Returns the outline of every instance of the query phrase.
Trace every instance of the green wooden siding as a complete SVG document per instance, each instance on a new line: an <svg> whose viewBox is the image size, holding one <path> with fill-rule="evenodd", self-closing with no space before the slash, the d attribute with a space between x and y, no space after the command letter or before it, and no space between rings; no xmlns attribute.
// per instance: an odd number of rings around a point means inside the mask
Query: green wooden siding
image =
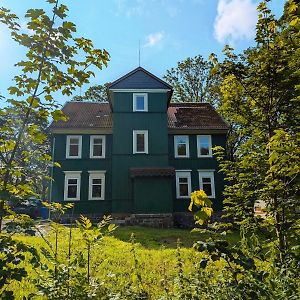
<svg viewBox="0 0 300 300"><path fill-rule="evenodd" d="M201 158L197 157L197 135L189 135L189 146L190 154L189 158L175 158L174 147L174 134L169 135L169 164L175 168L175 170L192 170L191 175L191 183L192 191L199 189L199 174L197 170L206 170L215 170L214 175L216 199L213 199L214 207L217 210L221 210L222 208L223 195L222 194L224 187L224 178L222 174L218 172L218 163L214 157L210 158ZM186 211L189 204L189 199L174 199L174 211L178 212L181 211ZM212 134L212 147L219 145L225 148L226 140L226 134Z"/></svg>
<svg viewBox="0 0 300 300"><path fill-rule="evenodd" d="M113 212L125 212L134 210L133 180L130 177L130 168L135 167L164 167L168 166L168 143L167 120L167 97L166 93L148 93L148 112L133 112L133 93L118 93L114 93L113 114L114 125L113 132L114 132L113 139L112 169L113 177L112 176L113 187L112 192L113 202L112 206ZM133 130L148 130L148 154L133 154ZM160 194L158 201L166 201L164 194ZM168 184L161 180L161 188L165 189ZM147 185L147 179L140 179L138 182L145 180L145 185ZM172 195L167 195L170 199ZM138 186L142 185L139 182Z"/></svg>
<svg viewBox="0 0 300 300"><path fill-rule="evenodd" d="M104 159L89 159L90 149L90 135L82 135L82 159L66 159L66 143L67 135L61 134L57 134L53 136L55 139L54 161L58 162L62 168L54 167L53 174L54 181L52 185L52 194L51 201L63 201L64 197L64 184L65 176L64 171L82 171L81 176L81 186L80 201L74 201L75 205L74 213L91 213L99 211L102 212L107 213L111 212L112 188L112 155L111 157L112 149L112 135L106 135L106 155ZM105 179L105 200L88 200L89 173L87 172L93 170L106 170Z"/></svg>

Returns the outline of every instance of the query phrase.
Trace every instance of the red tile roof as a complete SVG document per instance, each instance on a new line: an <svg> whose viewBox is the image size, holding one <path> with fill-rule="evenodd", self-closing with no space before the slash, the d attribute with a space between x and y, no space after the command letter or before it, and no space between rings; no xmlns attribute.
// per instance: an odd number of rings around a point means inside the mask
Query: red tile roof
<svg viewBox="0 0 300 300"><path fill-rule="evenodd" d="M168 129L216 129L227 130L228 126L225 122L210 104L206 103L171 103L168 109ZM67 102L62 110L69 120L65 122L62 121L54 122L50 125L50 129L61 129L65 128L69 129L74 128L112 128L113 123L110 104L109 103L89 102Z"/></svg>
<svg viewBox="0 0 300 300"><path fill-rule="evenodd" d="M67 122L60 121L56 122L52 122L50 126L51 129L62 128L112 128L112 120L111 109L109 103L89 102L77 102L67 102L62 110L68 118Z"/></svg>
<svg viewBox="0 0 300 300"><path fill-rule="evenodd" d="M171 167L159 167L155 168L151 167L148 167L144 168L132 168L130 169L130 173L131 177L171 177L175 176L175 169Z"/></svg>
<svg viewBox="0 0 300 300"><path fill-rule="evenodd" d="M172 103L168 109L168 127L171 129L223 129L227 130L228 126L224 120L221 117L215 110L211 104L207 103Z"/></svg>

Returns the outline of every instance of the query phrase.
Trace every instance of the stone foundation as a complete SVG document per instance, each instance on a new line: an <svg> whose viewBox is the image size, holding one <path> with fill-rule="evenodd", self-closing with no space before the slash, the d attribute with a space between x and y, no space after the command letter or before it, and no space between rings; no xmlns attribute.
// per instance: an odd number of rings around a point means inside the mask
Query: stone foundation
<svg viewBox="0 0 300 300"><path fill-rule="evenodd" d="M144 214L115 213L111 214L112 219L112 223L113 223L119 226L132 226L136 225L141 226L156 228L176 228L191 229L196 227L194 219L193 214L189 212L177 212L173 213ZM80 218L80 214L70 214L66 213L60 220L58 215L52 214L51 219L57 222L68 224L73 223ZM97 223L102 220L103 216L110 214L96 213L91 214L84 214L84 216L88 217L93 223ZM222 214L221 212L215 212L212 217L212 221L222 222L226 221L228 222L231 220L224 220L221 218Z"/></svg>
<svg viewBox="0 0 300 300"><path fill-rule="evenodd" d="M155 228L170 228L174 227L174 221L172 213L157 214L127 214L111 214L112 218L112 223L113 223L119 226L131 226L136 225ZM68 224L73 223L80 218L80 214L76 214L72 215L66 213L60 221L61 223ZM104 214L85 214L85 216L89 218L93 223L97 223L102 219ZM56 221L59 221L56 215L52 215L51 218Z"/></svg>
<svg viewBox="0 0 300 300"><path fill-rule="evenodd" d="M129 221L131 226L132 225L138 225L147 227L160 228L172 228L173 226L173 216L170 212L170 214L132 214Z"/></svg>

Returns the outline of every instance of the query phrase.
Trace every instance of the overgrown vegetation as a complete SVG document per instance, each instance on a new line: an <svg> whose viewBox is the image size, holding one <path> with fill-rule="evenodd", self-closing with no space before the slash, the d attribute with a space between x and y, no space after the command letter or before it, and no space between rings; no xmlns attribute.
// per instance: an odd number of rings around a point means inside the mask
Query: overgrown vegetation
<svg viewBox="0 0 300 300"><path fill-rule="evenodd" d="M13 78L14 85L8 88L11 97L5 101L7 106L0 111L0 232L2 228L2 221L4 216L14 216L7 204L9 200L16 198L23 199L35 195L36 189L33 182L40 176L40 181L47 179L46 171L51 159L44 146L47 139L45 132L45 126L50 116L55 120L62 120L66 118L59 109L52 93L60 93L70 95L75 88L89 82L90 77L95 74L88 67L93 66L100 68L108 63L109 57L107 51L94 48L92 41L82 37L76 37L76 27L74 23L66 20L68 8L57 0L47 0L51 10L49 15L44 9L29 9L25 16L28 28L24 29L19 18L7 9L0 7L0 22L6 25L9 30L14 41L27 50L25 59L15 65L21 73ZM21 281L23 277L27 277L27 272L22 266L22 261L26 260L26 247L14 240L11 235L5 235L1 233L1 276L0 291L2 298L13 299L13 291L9 288L12 280ZM13 257L9 257L8 253L13 253Z"/></svg>
<svg viewBox="0 0 300 300"><path fill-rule="evenodd" d="M22 73L14 78L15 84L8 89L13 99L7 99L7 106L0 114L0 229L3 217L11 221L10 230L0 235L0 293L2 299L242 299L299 299L300 290L299 281L300 262L299 231L299 154L298 110L300 95L300 10L299 1L287 0L282 18L277 19L267 7L268 1L262 1L258 8L259 12L256 39L257 45L236 56L228 45L224 51L226 58L220 63L213 54L209 69L209 75L215 74L218 79L219 110L232 126L231 136L238 141L228 157L224 149L216 148L215 153L228 182L225 192L226 196L224 214L229 223L216 224L211 222L212 204L203 191L193 192L191 199L190 211L194 211L196 224L203 226L194 231L200 236L193 248L182 248L179 240L175 248L159 248L156 244L164 241L145 242L146 232L140 237L141 232L136 229L136 237L130 236L121 229L118 236L126 242L117 241L118 232L108 216L94 225L84 215L67 229L59 224L59 217L73 206L54 203L47 205L57 215L57 222L52 221L47 227L37 226L29 217L15 215L6 204L9 199L26 197L35 194L33 179L36 173L30 163L33 150L35 159L45 167L50 159L41 145L46 141L45 124L51 113L54 120L64 119L51 94L60 91L68 96L78 86L88 82L93 73L87 69L91 64L99 68L107 63L109 56L105 50L94 49L92 42L84 38L75 38L76 26L67 20L67 7L56 0L47 0L53 9L51 17L43 9L30 9L26 15L29 33L22 33L18 17L5 8L0 8L0 21L8 26L15 41L28 49L26 59L16 64ZM253 211L254 204L258 199L266 202L266 219L256 218ZM239 229L240 237L233 243L224 237L229 236L232 228ZM27 237L28 229L38 231L38 237ZM193 239L188 238L184 246L189 246ZM83 61L78 60L79 52L83 52ZM144 243L155 249L144 249ZM176 243L172 235L171 246ZM135 242L140 238L141 244Z"/></svg>

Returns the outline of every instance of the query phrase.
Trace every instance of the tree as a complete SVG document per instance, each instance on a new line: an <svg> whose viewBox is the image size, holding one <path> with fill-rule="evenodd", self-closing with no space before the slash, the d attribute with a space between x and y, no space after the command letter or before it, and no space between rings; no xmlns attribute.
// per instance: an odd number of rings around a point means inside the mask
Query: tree
<svg viewBox="0 0 300 300"><path fill-rule="evenodd" d="M299 226L299 217L296 212L300 205L298 193L299 189L299 181L300 159L299 144L300 138L297 128L299 124L300 76L300 25L299 18L300 8L297 1L289 0L285 5L284 15L278 20L266 6L269 1L265 0L258 6L259 14L256 36L257 46L248 49L239 55L235 55L230 47L225 47L224 51L226 58L222 63L217 63L216 57L212 56L218 70L222 76L222 83L221 87L222 99L220 109L225 117L232 123L236 124L236 134L242 139L234 155L234 161L230 161L223 157L224 151L218 147L215 153L220 161L222 170L225 174L229 183L225 189L225 213L241 225L247 224L251 227L259 225L254 216L254 203L258 200L263 200L266 204L267 219L260 224L274 235L275 239L268 245L274 247L276 258L282 265L288 257L298 254L293 246L297 241L297 226Z"/></svg>
<svg viewBox="0 0 300 300"><path fill-rule="evenodd" d="M53 7L51 18L43 9L29 9L25 16L28 20L27 27L31 32L22 30L18 17L7 9L1 7L0 14L0 21L8 26L13 38L18 44L27 48L26 60L19 61L16 65L21 70L21 74L14 77L14 86L9 87L8 91L13 96L7 100L8 107L1 111L1 116L4 121L0 129L1 135L0 146L0 162L1 166L0 177L0 214L3 215L4 200L13 197L23 197L27 195L34 194L32 188L32 181L27 177L28 169L20 167L19 159L30 161L31 153L22 147L30 142L40 146L45 142L46 136L42 131L42 127L38 120L46 123L50 115L54 120L65 119L56 102L53 98L52 94L59 91L65 95L70 95L77 87L89 82L89 78L95 74L88 68L93 65L100 69L109 61L109 55L105 50L95 49L91 40L81 37L75 37L76 27L74 23L66 20L68 8L57 0L46 1ZM35 159L41 160L45 159L43 151L35 151ZM17 114L19 120L15 123L16 117ZM82 61L77 59L83 57Z"/></svg>
<svg viewBox="0 0 300 300"><path fill-rule="evenodd" d="M174 90L173 99L174 102L207 102L211 103L215 105L218 103L218 87L217 83L219 78L217 73L212 73L213 65L210 61L205 61L201 54L192 58L188 58L183 61L177 63L177 67L167 70L164 79L173 86Z"/></svg>
<svg viewBox="0 0 300 300"><path fill-rule="evenodd" d="M48 121L42 118L36 118L31 122L37 125L40 131L46 138L42 144L35 143L26 132L24 134L18 152L17 150L15 161L20 171L22 170L26 170L26 176L15 177L14 185L25 184L29 181L32 183L32 189L36 196L45 201L47 198L47 190L50 178L49 175L49 163L51 160L51 149L50 136L48 126L49 126ZM6 132L1 138L4 140L13 140L21 125L24 115L21 110L14 108L7 108L6 119L1 122L3 124L10 125L10 133ZM30 156L24 156L28 154Z"/></svg>
<svg viewBox="0 0 300 300"><path fill-rule="evenodd" d="M52 94L60 92L64 95L70 96L75 89L89 82L90 77L95 75L88 67L93 66L100 69L109 61L109 55L106 50L96 49L91 40L81 37L76 37L76 27L74 23L66 20L68 9L64 4L60 4L58 0L47 0L48 5L52 7L52 12L50 17L44 9L30 9L26 12L27 30L22 29L20 19L6 8L0 8L0 22L4 23L10 31L13 39L20 45L27 49L26 58L15 65L20 69L20 74L14 77L14 85L8 88L11 97L6 100L7 105L0 113L1 122L0 129L0 231L2 226L2 219L5 213L10 213L6 206L7 200L16 197L21 199L35 194L33 184L35 170L31 168L32 155L35 160L46 164L50 162L50 156L44 153L43 145L47 138L44 131L45 126L50 116L55 120L62 120L66 118L60 110ZM14 276L11 272L11 260L1 256L1 270L5 269L8 273L1 273L0 292L2 297L12 299L14 294L7 287L12 279L21 281L26 275L26 270L19 265L25 258L22 252L27 250L17 241L13 241L11 236L0 235L1 253L15 253L20 259L14 262L16 266L13 271L19 276Z"/></svg>
<svg viewBox="0 0 300 300"><path fill-rule="evenodd" d="M96 85L89 87L82 97L81 95L78 96L74 96L72 100L73 101L83 101L102 102L108 102L108 83L103 84L105 85Z"/></svg>

